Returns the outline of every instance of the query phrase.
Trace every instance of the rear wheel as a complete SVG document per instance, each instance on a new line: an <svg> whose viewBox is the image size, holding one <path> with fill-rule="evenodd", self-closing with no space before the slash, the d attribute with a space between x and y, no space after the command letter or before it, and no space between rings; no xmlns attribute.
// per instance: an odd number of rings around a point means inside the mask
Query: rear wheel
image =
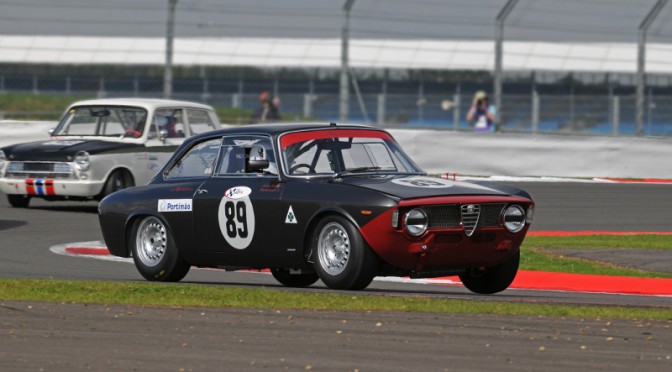
<svg viewBox="0 0 672 372"><path fill-rule="evenodd" d="M322 219L315 228L312 240L313 255L316 259L314 265L316 271L320 278L329 288L336 289L357 290L366 288L371 282L376 274L378 263L378 259L365 242L356 227L344 217L336 215L331 215Z"/></svg>
<svg viewBox="0 0 672 372"><path fill-rule="evenodd" d="M190 265L181 258L173 240L172 235L163 222L158 218L154 216L147 216L135 224L130 238L132 254L135 265L142 276L148 280L153 281L175 282L184 278L190 269Z"/></svg>
<svg viewBox="0 0 672 372"><path fill-rule="evenodd" d="M276 280L283 285L289 287L306 287L311 285L315 283L319 278L316 273L307 273L293 274L287 269L271 269L271 273Z"/></svg>
<svg viewBox="0 0 672 372"><path fill-rule="evenodd" d="M30 197L25 195L21 195L9 194L11 195L7 195L7 198L9 203L12 207L19 208L24 208L28 207L30 201Z"/></svg>
<svg viewBox="0 0 672 372"><path fill-rule="evenodd" d="M108 195L112 194L112 193L123 189L134 186L132 178L125 170L118 169L111 174L106 182L101 195L101 199Z"/></svg>
<svg viewBox="0 0 672 372"><path fill-rule="evenodd" d="M497 266L488 268L469 269L464 273L458 276L466 288L475 293L482 294L492 294L500 292L508 288L513 281L517 273L520 259L520 251L517 251L514 255L505 262Z"/></svg>

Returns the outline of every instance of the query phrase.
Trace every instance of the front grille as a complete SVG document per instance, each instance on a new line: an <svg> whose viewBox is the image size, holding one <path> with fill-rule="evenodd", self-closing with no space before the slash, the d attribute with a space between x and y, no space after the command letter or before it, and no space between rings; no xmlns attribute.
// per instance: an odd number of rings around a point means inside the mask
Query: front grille
<svg viewBox="0 0 672 372"><path fill-rule="evenodd" d="M462 205L461 208L462 220L465 233L468 237L472 235L478 223L480 215L481 208L479 204L469 204L467 205Z"/></svg>
<svg viewBox="0 0 672 372"><path fill-rule="evenodd" d="M428 229L450 229L463 227L467 235L471 236L477 228L481 228L496 227L500 226L500 216L505 204L501 203L492 203L488 204L477 204L428 206L424 208L429 220Z"/></svg>
<svg viewBox="0 0 672 372"><path fill-rule="evenodd" d="M33 178L48 178L65 179L74 177L71 165L65 162L21 162L13 161L8 164L6 171L6 177Z"/></svg>
<svg viewBox="0 0 672 372"><path fill-rule="evenodd" d="M428 228L431 229L439 229L456 228L460 227L461 215L460 217L459 205L445 205L441 206L436 206L426 207L425 210L428 216L429 221Z"/></svg>

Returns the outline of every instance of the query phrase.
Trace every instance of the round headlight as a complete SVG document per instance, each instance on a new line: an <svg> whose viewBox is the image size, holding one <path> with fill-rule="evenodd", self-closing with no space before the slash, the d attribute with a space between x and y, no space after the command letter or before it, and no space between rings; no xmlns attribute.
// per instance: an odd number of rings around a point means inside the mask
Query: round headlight
<svg viewBox="0 0 672 372"><path fill-rule="evenodd" d="M509 232L516 233L522 230L525 226L526 216L523 208L518 205L512 205L507 207L503 214L503 222L505 227Z"/></svg>
<svg viewBox="0 0 672 372"><path fill-rule="evenodd" d="M416 208L409 211L406 215L404 220L405 228L408 234L412 236L419 236L423 234L427 229L428 225L428 218L425 212L422 209Z"/></svg>
<svg viewBox="0 0 672 372"><path fill-rule="evenodd" d="M74 160L74 161L76 165L80 171L85 171L89 168L90 164L90 155L85 151L80 151L75 155Z"/></svg>

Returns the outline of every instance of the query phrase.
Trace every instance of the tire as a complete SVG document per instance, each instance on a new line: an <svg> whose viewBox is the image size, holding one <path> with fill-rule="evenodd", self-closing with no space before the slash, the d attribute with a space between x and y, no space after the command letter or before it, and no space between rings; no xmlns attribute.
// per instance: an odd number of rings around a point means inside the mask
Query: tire
<svg viewBox="0 0 672 372"><path fill-rule="evenodd" d="M514 255L505 262L497 266L483 269L471 269L464 273L458 276L466 288L475 293L480 294L492 294L500 292L508 288L513 281L517 273L520 259L520 251L517 251Z"/></svg>
<svg viewBox="0 0 672 372"><path fill-rule="evenodd" d="M131 177L125 170L117 170L113 171L107 180L103 189L100 199L102 199L107 196L117 191L130 187L135 186Z"/></svg>
<svg viewBox="0 0 672 372"><path fill-rule="evenodd" d="M320 277L315 273L310 273L292 274L286 269L271 269L271 272L274 278L280 283L285 286L298 288L305 287L309 286L315 283Z"/></svg>
<svg viewBox="0 0 672 372"><path fill-rule="evenodd" d="M137 269L144 278L150 281L175 282L179 281L186 276L191 266L181 258L172 237L172 235L163 222L158 218L154 216L146 216L134 225L130 239L130 243L133 260Z"/></svg>
<svg viewBox="0 0 672 372"><path fill-rule="evenodd" d="M332 289L357 290L366 288L371 282L376 274L378 263L378 259L365 242L356 227L347 219L338 215L331 215L324 218L319 222L314 230L311 242L312 255L315 259L314 266L317 273L326 286Z"/></svg>
<svg viewBox="0 0 672 372"><path fill-rule="evenodd" d="M15 208L27 208L29 204L30 200L30 196L22 195L11 194L6 196L10 205Z"/></svg>

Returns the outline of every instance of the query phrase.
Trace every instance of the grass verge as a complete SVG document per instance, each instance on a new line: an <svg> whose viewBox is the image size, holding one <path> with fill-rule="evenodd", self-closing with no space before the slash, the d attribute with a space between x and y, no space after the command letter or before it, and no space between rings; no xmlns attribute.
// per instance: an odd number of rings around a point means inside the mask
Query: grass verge
<svg viewBox="0 0 672 372"><path fill-rule="evenodd" d="M520 270L529 270L583 274L642 277L647 278L672 278L672 274L657 272L653 272L621 267L608 263L578 258L563 257L560 253L554 252L554 249L562 248L591 250L596 249L650 250L672 250L672 236L660 235L605 236L599 235L594 236L554 237L531 236L526 238L522 247L521 262Z"/></svg>
<svg viewBox="0 0 672 372"><path fill-rule="evenodd" d="M88 303L182 307L214 307L319 310L346 311L389 311L484 314L630 319L649 319L672 320L672 312L668 309L607 306L580 306L509 302L453 300L421 297L402 297L371 295L364 292L357 294L295 292L262 288L246 288L185 284L166 284L143 282L132 283L122 282L22 279L0 279L0 300L10 300Z"/></svg>

